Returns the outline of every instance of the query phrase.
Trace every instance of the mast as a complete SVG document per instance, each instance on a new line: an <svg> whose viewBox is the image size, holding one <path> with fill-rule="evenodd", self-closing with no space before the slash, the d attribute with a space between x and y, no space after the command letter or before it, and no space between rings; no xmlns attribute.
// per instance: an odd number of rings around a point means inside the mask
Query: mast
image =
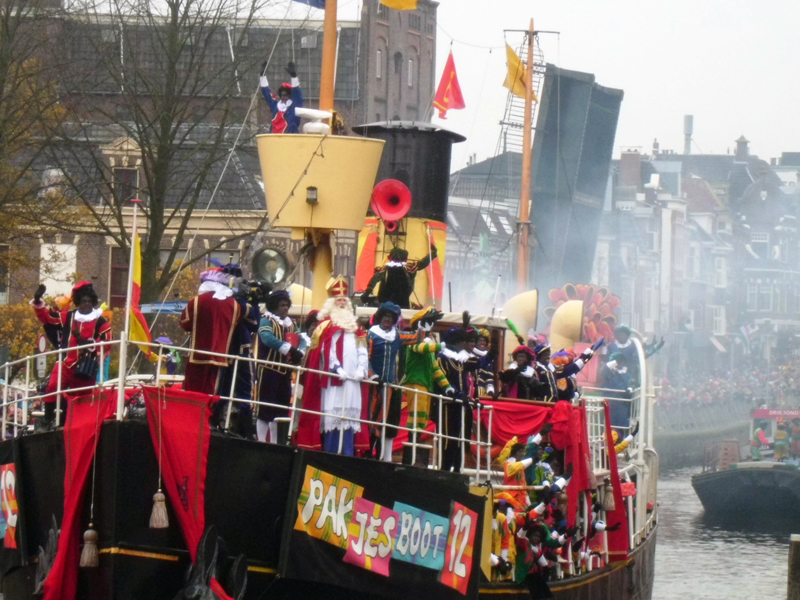
<svg viewBox="0 0 800 600"><path fill-rule="evenodd" d="M323 34L322 64L321 68L320 85L319 110L334 111L334 99L337 41L337 0L327 0L325 4L325 14ZM332 275L333 265L333 255L329 230L315 228L312 232L312 240L314 244L314 259L311 263L313 276L311 305L313 309L321 309L327 297L326 285Z"/></svg>
<svg viewBox="0 0 800 600"><path fill-rule="evenodd" d="M531 18L527 38L527 55L525 77L525 91L526 89L524 120L523 126L522 171L519 214L519 222L520 232L518 242L517 282L517 292L521 293L528 290L529 263L530 259L529 236L530 232L531 174L531 138L533 94L533 56L534 32L534 22Z"/></svg>

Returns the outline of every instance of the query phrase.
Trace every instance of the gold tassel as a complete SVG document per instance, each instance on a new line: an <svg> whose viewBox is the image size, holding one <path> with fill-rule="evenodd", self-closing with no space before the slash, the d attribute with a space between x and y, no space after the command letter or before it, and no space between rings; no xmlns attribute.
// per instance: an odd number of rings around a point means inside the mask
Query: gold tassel
<svg viewBox="0 0 800 600"><path fill-rule="evenodd" d="M160 488L153 497L153 507L150 519L149 527L155 529L164 529L169 527L168 515L165 501L166 499Z"/></svg>
<svg viewBox="0 0 800 600"><path fill-rule="evenodd" d="M616 510L612 483L607 481L604 486L604 493L602 505L604 511L608 512Z"/></svg>
<svg viewBox="0 0 800 600"><path fill-rule="evenodd" d="M97 543L98 539L98 534L93 528L93 523L90 523L88 528L83 535L84 543L80 558L80 567L86 567L93 568L99 566L99 555Z"/></svg>

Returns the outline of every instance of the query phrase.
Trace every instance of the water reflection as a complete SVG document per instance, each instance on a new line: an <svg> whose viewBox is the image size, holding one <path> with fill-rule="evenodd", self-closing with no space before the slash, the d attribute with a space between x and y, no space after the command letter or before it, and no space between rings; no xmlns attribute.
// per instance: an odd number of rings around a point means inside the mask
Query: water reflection
<svg viewBox="0 0 800 600"><path fill-rule="evenodd" d="M659 509L660 521L656 554L656 567L653 600L680 600L775 599L786 598L788 548L790 533L800 533L800 521L796 519L774 518L764 514L749 514L726 520L706 515L691 485L690 478L700 468L691 468L663 472L659 481Z"/></svg>

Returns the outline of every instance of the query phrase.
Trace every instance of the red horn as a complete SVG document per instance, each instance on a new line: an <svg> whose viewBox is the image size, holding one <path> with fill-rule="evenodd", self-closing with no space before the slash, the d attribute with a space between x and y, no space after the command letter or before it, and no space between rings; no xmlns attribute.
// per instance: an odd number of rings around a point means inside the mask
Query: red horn
<svg viewBox="0 0 800 600"><path fill-rule="evenodd" d="M388 220L384 222L385 226L385 230L390 233L393 233L398 230L399 225L398 221L394 220Z"/></svg>
<svg viewBox="0 0 800 600"><path fill-rule="evenodd" d="M371 208L378 217L385 221L396 221L403 218L407 214L411 207L412 199L410 191L407 186L398 180L391 179L387 179L376 185L372 193Z"/></svg>

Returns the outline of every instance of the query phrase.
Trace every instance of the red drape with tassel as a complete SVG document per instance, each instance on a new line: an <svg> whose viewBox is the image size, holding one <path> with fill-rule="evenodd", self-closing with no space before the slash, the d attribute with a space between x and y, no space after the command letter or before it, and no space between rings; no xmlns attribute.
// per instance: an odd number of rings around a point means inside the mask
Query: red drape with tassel
<svg viewBox="0 0 800 600"><path fill-rule="evenodd" d="M204 496L210 435L209 418L211 414L210 404L215 397L200 393L165 388L143 387L151 435L157 457L159 453L159 421L161 440L161 456L163 487L167 494L184 536L191 558L195 561L197 548L205 528Z"/></svg>
<svg viewBox="0 0 800 600"><path fill-rule="evenodd" d="M64 431L66 466L64 485L64 512L57 552L53 565L44 585L44 600L74 600L76 595L82 532L83 527L80 521L84 503L87 479L90 471L98 440L100 427L103 421L113 416L116 408L116 390L110 389L101 393L95 391L87 395L78 396L70 400Z"/></svg>

